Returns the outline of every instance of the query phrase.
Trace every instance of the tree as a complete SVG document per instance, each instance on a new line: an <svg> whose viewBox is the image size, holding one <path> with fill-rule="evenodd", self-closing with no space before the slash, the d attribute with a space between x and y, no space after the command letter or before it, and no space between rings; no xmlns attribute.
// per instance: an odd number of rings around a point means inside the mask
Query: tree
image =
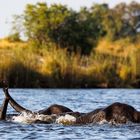
<svg viewBox="0 0 140 140"><path fill-rule="evenodd" d="M140 4L137 3L137 2L133 2L128 5L125 4L127 3L121 3L115 6L114 8L110 9L109 10L104 19L104 25L108 38L112 40L117 40L121 38L129 37L133 37L137 34L137 30L140 26L139 24L140 16Z"/></svg>
<svg viewBox="0 0 140 140"><path fill-rule="evenodd" d="M91 50L95 47L101 37L106 37L112 41L118 40L118 39L127 37L131 37L137 34L138 29L140 29L140 4L136 3L137 2L133 2L128 5L124 3L120 3L115 8L111 8L106 4L95 4L90 8L83 7L77 12L67 8L66 6L59 4L54 4L49 6L45 3L29 4L27 5L23 15L20 16L23 24L25 33L28 39L34 41L36 46L41 46L45 44L47 46L46 44L55 43L59 47L65 48L71 52L81 52L81 54L90 54ZM20 24L17 24L16 28L21 27ZM19 22L19 20L16 21Z"/></svg>
<svg viewBox="0 0 140 140"><path fill-rule="evenodd" d="M61 5L57 5L55 4L48 7L46 3L37 3L36 5L28 4L26 7L24 14L24 25L26 30L26 34L28 38L35 41L39 43L39 45L46 43L48 43L50 40L49 35L53 29L55 29L59 23L60 24L69 14L69 11L66 6Z"/></svg>
<svg viewBox="0 0 140 140"><path fill-rule="evenodd" d="M138 27L139 29L140 27L140 21L139 23L140 19L140 4L134 1L129 4L131 5L128 5L128 10L129 18L128 16L129 24L132 28L134 33L132 34L137 34Z"/></svg>
<svg viewBox="0 0 140 140"><path fill-rule="evenodd" d="M51 38L61 47L66 48L71 52L81 52L81 54L88 54L91 52L92 48L96 46L97 41L100 31L97 27L96 19L92 18L91 14L86 8L82 8L80 12L71 12L71 15L66 18L65 19L52 33Z"/></svg>
<svg viewBox="0 0 140 140"><path fill-rule="evenodd" d="M102 37L106 35L107 33L106 26L105 28L104 22L109 12L109 8L107 4L94 4L90 9L92 16L96 21L97 25L97 27L100 31L100 36L102 36Z"/></svg>

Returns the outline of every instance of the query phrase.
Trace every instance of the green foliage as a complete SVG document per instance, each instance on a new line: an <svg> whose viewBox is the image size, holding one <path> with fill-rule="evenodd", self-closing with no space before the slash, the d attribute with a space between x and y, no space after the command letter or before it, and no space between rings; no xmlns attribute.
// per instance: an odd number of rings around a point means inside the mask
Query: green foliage
<svg viewBox="0 0 140 140"><path fill-rule="evenodd" d="M137 30L140 26L139 24L140 16L140 4L135 2L133 2L129 4L131 5L126 5L125 3L121 3L117 5L113 9L109 9L108 12L105 17L103 22L107 35L107 37L111 40L116 40L127 37L133 37L137 34L138 34Z"/></svg>
<svg viewBox="0 0 140 140"><path fill-rule="evenodd" d="M22 22L23 26L24 26L23 31L24 29L26 35L29 40L32 40L33 44L38 47L47 45L48 46L53 46L47 44L56 44L57 47L65 48L69 51L84 54L90 54L93 48L97 45L98 41L101 37L105 37L112 41L118 40L122 38L129 38L127 37L133 38L132 41L134 41L139 32L137 32L140 27L140 22L139 24L140 16L140 4L136 2L132 2L129 4L121 3L117 5L113 8L109 8L107 4L96 4L92 6L88 9L85 7L81 8L81 10L77 12L73 10L68 8L64 5L58 4L54 4L49 6L45 3L41 3L33 4L28 4L25 9L24 14L14 19L18 22ZM15 24L16 31L21 30L19 24ZM23 20L16 20L21 19Z"/></svg>
<svg viewBox="0 0 140 140"><path fill-rule="evenodd" d="M17 42L21 41L20 36L20 35L17 31L17 33L12 34L7 37L7 40L11 42Z"/></svg>
<svg viewBox="0 0 140 140"><path fill-rule="evenodd" d="M51 38L61 47L66 48L71 52L81 52L81 54L89 54L94 46L96 46L98 36L99 36L100 31L97 27L96 21L95 19L91 17L90 13L87 10L86 14L84 11L82 11L79 13L73 12L69 17L65 18L64 22L59 25L55 30L53 30Z"/></svg>
<svg viewBox="0 0 140 140"><path fill-rule="evenodd" d="M33 40L40 43L39 44L39 45L48 43L50 40L48 36L53 29L64 20L65 17L69 15L69 12L66 6L59 5L55 5L55 4L50 7L47 6L46 3L38 3L35 5L28 4L26 7L24 15L24 25L26 29L26 34L28 38Z"/></svg>

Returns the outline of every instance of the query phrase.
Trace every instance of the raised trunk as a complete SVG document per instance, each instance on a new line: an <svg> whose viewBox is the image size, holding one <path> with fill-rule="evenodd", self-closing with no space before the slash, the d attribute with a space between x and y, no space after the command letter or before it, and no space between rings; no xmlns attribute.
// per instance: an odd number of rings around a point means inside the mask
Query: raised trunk
<svg viewBox="0 0 140 140"><path fill-rule="evenodd" d="M3 88L4 93L7 99L8 97L9 101L9 102L12 107L18 112L20 113L24 112L28 113L32 113L33 112L23 107L16 102L10 95L8 91L8 90L7 86L6 88Z"/></svg>
<svg viewBox="0 0 140 140"><path fill-rule="evenodd" d="M9 99L5 98L2 106L0 112L0 120L5 120L6 118L7 107L8 105Z"/></svg>

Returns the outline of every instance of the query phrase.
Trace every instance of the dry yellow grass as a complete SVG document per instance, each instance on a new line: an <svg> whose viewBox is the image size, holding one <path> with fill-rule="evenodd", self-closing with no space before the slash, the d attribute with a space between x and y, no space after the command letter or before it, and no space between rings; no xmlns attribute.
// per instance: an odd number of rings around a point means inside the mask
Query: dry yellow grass
<svg viewBox="0 0 140 140"><path fill-rule="evenodd" d="M108 54L121 57L127 57L137 50L138 49L140 48L140 43L135 44L130 42L128 42L130 41L126 39L113 42L111 42L106 39L101 39L103 40L100 40L98 45L96 49L97 52L102 53Z"/></svg>
<svg viewBox="0 0 140 140"><path fill-rule="evenodd" d="M138 73L136 53L139 57L140 51L138 52L139 45L127 43L122 42L124 41L116 42L109 42L105 40L100 41L94 53L89 56L80 56L79 54L75 54L69 55L65 49L59 49L54 46L51 48L47 49L47 46L39 48L33 48L30 43L21 42L13 43L9 42L6 40L0 40L0 79L8 79L13 85L11 86L22 87L40 87L43 83L43 87L96 87L100 86L107 87L123 87L123 86L127 87L131 85L136 79L136 73Z"/></svg>
<svg viewBox="0 0 140 140"><path fill-rule="evenodd" d="M0 49L10 48L19 47L26 47L27 43L25 42L10 42L6 39L0 39Z"/></svg>

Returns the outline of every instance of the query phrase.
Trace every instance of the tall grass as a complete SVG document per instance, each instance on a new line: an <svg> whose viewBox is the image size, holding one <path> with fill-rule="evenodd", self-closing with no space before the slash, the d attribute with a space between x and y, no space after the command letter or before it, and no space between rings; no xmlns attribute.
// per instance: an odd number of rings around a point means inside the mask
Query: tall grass
<svg viewBox="0 0 140 140"><path fill-rule="evenodd" d="M39 49L32 48L29 43L21 47L21 44L18 44L14 47L0 47L0 79L4 79L8 80L11 87L39 87L62 88L78 88L109 87L130 87L134 85L137 81L137 75L139 75L140 69L138 62L140 54L138 50L126 54L128 55L115 55L111 53L106 53L99 51L95 51L89 56L82 56L78 54L70 54L64 49L59 49L54 46L46 50L47 45Z"/></svg>

